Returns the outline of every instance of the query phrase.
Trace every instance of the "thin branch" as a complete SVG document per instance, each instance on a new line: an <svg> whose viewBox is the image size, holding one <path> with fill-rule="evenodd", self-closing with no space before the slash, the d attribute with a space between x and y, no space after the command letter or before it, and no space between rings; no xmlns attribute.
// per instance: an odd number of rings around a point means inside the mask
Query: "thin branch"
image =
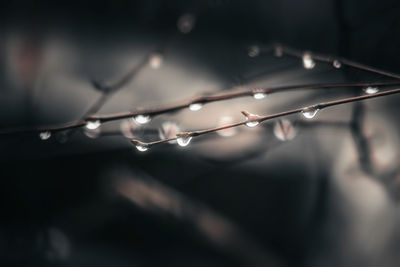
<svg viewBox="0 0 400 267"><path fill-rule="evenodd" d="M58 125L45 127L36 128L24 127L15 129L6 129L0 130L0 135L5 135L9 134L33 132L43 132L47 131L52 132L57 132L81 127L85 125L88 120L98 120L103 123L105 122L118 120L133 117L137 115L147 115L154 116L162 114L174 112L187 108L192 104L197 103L203 104L243 97L253 96L258 93L267 94L271 94L291 90L313 89L334 88L363 87L367 87L369 86L374 87L379 86L383 87L400 85L400 82L380 82L370 83L366 82L354 83L337 83L315 84L310 84L294 85L273 87L249 90L238 92L230 92L221 94L199 97L177 104L163 107L137 110L135 111L118 113L103 115L92 115L86 118L79 119L80 120Z"/></svg>
<svg viewBox="0 0 400 267"><path fill-rule="evenodd" d="M181 103L158 108L142 109L134 111L103 115L93 115L88 117L87 120L93 119L94 120L99 120L104 122L128 118L138 115L145 115L154 116L166 113L175 112L189 107L193 104L204 104L221 101L244 97L253 96L258 93L265 94L271 94L291 90L314 89L340 88L357 87L365 87L372 86L370 87L383 86L393 86L400 85L400 82L382 82L370 83L366 82L356 83L337 83L315 84L310 84L294 85L273 87L249 90L237 92L231 92L222 94L198 97Z"/></svg>
<svg viewBox="0 0 400 267"><path fill-rule="evenodd" d="M378 74L391 78L400 79L400 75L373 67L363 64L344 58L325 55L313 53L310 53L310 57L315 60L318 61L332 63L337 62L342 65L346 65L357 69ZM285 45L275 44L273 49L280 49L281 52L288 55L293 56L297 58L303 58L305 52Z"/></svg>
<svg viewBox="0 0 400 267"><path fill-rule="evenodd" d="M149 147L155 145L164 143L181 138L189 138L211 133L219 131L244 125L250 123L254 123L256 125L265 121L298 113L309 112L316 112L325 108L353 102L361 101L378 97L386 96L400 93L400 88L377 93L369 95L365 95L341 99L328 102L324 102L304 107L282 112L264 116L255 115L250 113L246 111L242 111L243 115L247 118L245 121L234 123L219 127L202 130L193 131L189 132L184 132L177 134L177 136L173 138L164 139L152 142L146 143L136 140L131 141L134 145L141 146Z"/></svg>

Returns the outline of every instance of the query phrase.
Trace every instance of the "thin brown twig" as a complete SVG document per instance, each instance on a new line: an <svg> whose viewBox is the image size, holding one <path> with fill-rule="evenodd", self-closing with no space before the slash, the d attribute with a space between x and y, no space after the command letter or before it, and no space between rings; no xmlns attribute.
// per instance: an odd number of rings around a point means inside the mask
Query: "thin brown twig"
<svg viewBox="0 0 400 267"><path fill-rule="evenodd" d="M400 79L400 75L363 64L341 57L337 57L315 53L310 53L310 57L314 60L324 62L333 63L336 61L342 65L346 65L357 69L378 74L391 78ZM306 52L284 45L278 44L273 44L274 49L280 49L282 53L288 55L293 56L297 58L302 58Z"/></svg>
<svg viewBox="0 0 400 267"><path fill-rule="evenodd" d="M85 125L88 120L98 120L103 123L105 122L118 120L133 117L137 115L147 115L154 116L166 113L176 112L177 111L188 107L192 104L197 103L203 104L214 102L227 100L242 97L252 96L257 93L270 94L291 90L312 89L335 88L361 87L374 86L391 86L400 85L400 82L380 82L370 83L366 82L352 83L337 83L315 84L309 84L295 85L272 87L235 92L232 92L221 94L207 96L197 97L179 104L171 105L163 107L146 109L139 109L135 111L118 113L103 115L92 115L82 119L60 125L36 128L25 127L14 129L6 129L0 130L0 135L8 134L32 132L43 132L47 131L52 132L57 132L81 127Z"/></svg>
<svg viewBox="0 0 400 267"><path fill-rule="evenodd" d="M282 112L264 116L254 115L246 111L242 111L246 118L246 120L244 121L213 128L180 133L175 137L156 141L147 143L136 140L132 140L131 142L136 145L149 147L155 145L165 143L174 140L176 140L181 137L185 137L187 138L194 137L219 131L244 125L250 122L256 122L261 123L265 121L294 114L299 113L310 111L317 111L326 108L343 104L366 100L369 99L396 94L400 93L400 88L381 92L375 94L352 97L321 103L299 108L294 109Z"/></svg>

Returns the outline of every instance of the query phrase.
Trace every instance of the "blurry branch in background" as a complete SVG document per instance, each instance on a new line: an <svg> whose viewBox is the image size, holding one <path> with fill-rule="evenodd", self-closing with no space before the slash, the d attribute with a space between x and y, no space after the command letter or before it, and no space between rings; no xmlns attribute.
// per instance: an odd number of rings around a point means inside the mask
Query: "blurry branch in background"
<svg viewBox="0 0 400 267"><path fill-rule="evenodd" d="M119 171L115 180L115 188L118 194L126 198L141 209L165 218L179 221L179 223L184 224L194 231L194 237L198 236L211 244L214 248L227 254L231 257L242 262L244 266L278 266L278 262L277 258L268 252L239 228L227 219L203 205L194 201L175 190L151 178L147 175L126 173L122 175Z"/></svg>

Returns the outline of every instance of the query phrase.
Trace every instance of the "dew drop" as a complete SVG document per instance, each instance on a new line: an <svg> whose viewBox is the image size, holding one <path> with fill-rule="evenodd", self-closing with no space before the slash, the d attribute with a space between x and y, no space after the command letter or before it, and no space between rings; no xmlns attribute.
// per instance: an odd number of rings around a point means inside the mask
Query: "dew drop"
<svg viewBox="0 0 400 267"><path fill-rule="evenodd" d="M365 93L370 94L374 94L378 92L379 92L379 88L377 87L373 87L369 86L365 88L364 91Z"/></svg>
<svg viewBox="0 0 400 267"><path fill-rule="evenodd" d="M192 138L192 136L190 134L186 133L178 133L177 136L178 137L177 140L178 145L183 147L187 146L190 142Z"/></svg>
<svg viewBox="0 0 400 267"><path fill-rule="evenodd" d="M161 66L163 62L163 58L162 54L158 53L155 53L151 55L149 59L149 64L151 68L155 69L159 69Z"/></svg>
<svg viewBox="0 0 400 267"><path fill-rule="evenodd" d="M90 130L94 130L100 127L101 123L100 120L89 120L88 122L87 120L86 127L86 128Z"/></svg>
<svg viewBox="0 0 400 267"><path fill-rule="evenodd" d="M257 126L259 123L258 118L259 120L260 116L253 114L250 113L246 111L242 111L242 113L245 117L247 122L246 121L246 126L251 127L251 128Z"/></svg>
<svg viewBox="0 0 400 267"><path fill-rule="evenodd" d="M305 53L303 56L303 64L304 68L309 69L310 69L314 68L315 64L315 62L312 57L310 53Z"/></svg>
<svg viewBox="0 0 400 267"><path fill-rule="evenodd" d="M148 146L142 145L137 145L135 146L138 151L143 152L148 150Z"/></svg>
<svg viewBox="0 0 400 267"><path fill-rule="evenodd" d="M234 128L229 128L218 131L217 130L217 134L223 137L230 137L236 135L237 131L237 129L233 127ZM233 118L230 116L223 116L219 119L218 126L219 127L224 126L228 124L232 124L233 122Z"/></svg>
<svg viewBox="0 0 400 267"><path fill-rule="evenodd" d="M257 45L253 45L249 47L248 52L248 56L251 57L257 57L260 53L260 47Z"/></svg>
<svg viewBox="0 0 400 267"><path fill-rule="evenodd" d="M286 119L281 119L283 120L276 121L273 130L274 134L276 138L282 141L288 141L293 139L297 134L297 132L290 121Z"/></svg>
<svg viewBox="0 0 400 267"><path fill-rule="evenodd" d="M141 152L147 151L149 149L149 145L140 141L136 140L132 140L130 141L134 144L136 149Z"/></svg>
<svg viewBox="0 0 400 267"><path fill-rule="evenodd" d="M253 95L254 99L261 100L259 99L264 99L266 96L266 94L264 93L256 93Z"/></svg>
<svg viewBox="0 0 400 267"><path fill-rule="evenodd" d="M145 115L139 114L141 115L137 115L133 117L133 119L136 123L140 125L148 123L151 121L151 117L149 115Z"/></svg>
<svg viewBox="0 0 400 267"><path fill-rule="evenodd" d="M338 69L341 68L342 65L340 61L338 60L334 60L332 64L333 64L334 68Z"/></svg>
<svg viewBox="0 0 400 267"><path fill-rule="evenodd" d="M49 131L43 131L45 132L40 132L39 135L40 139L43 140L48 140L51 136L51 132Z"/></svg>
<svg viewBox="0 0 400 267"><path fill-rule="evenodd" d="M198 103L192 103L194 104L190 104L189 109L192 111L197 111L201 109L203 105L204 104Z"/></svg>
<svg viewBox="0 0 400 267"><path fill-rule="evenodd" d="M308 119L310 119L314 118L319 110L319 109L312 107L310 108L305 108L302 112L303 116Z"/></svg>
<svg viewBox="0 0 400 267"><path fill-rule="evenodd" d="M258 121L250 121L252 122L247 122L246 125L247 126L252 128L253 127L257 126L259 123Z"/></svg>
<svg viewBox="0 0 400 267"><path fill-rule="evenodd" d="M187 14L183 14L178 20L177 23L177 27L180 32L185 34L189 33L193 30L196 20L196 19L195 15L189 13L185 13Z"/></svg>

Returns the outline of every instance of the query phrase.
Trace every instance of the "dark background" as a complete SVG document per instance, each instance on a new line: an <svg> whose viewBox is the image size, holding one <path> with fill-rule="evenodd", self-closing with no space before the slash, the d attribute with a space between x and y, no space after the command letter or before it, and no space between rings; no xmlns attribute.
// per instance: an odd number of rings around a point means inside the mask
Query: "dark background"
<svg viewBox="0 0 400 267"><path fill-rule="evenodd" d="M303 134L298 141L270 153L255 165L251 160L258 157L257 150L236 151L236 156L209 156L203 151L160 148L144 155L134 152L127 141L87 141L80 133L66 143L43 144L36 136L25 135L1 137L0 176L0 261L2 266L190 266L248 266L266 263L244 249L247 245L239 240L239 246L216 245L196 229L194 223L167 211L137 206L117 195L113 189L113 177L120 175L149 176L201 206L207 207L235 224L269 256L284 266L349 266L353 263L365 263L362 255L356 255L354 261L347 261L348 254L337 251L337 246L347 245L330 241L335 234L326 235L324 226L330 218L328 201L331 197L332 155L327 156L309 134ZM77 119L92 97L66 86L57 103L42 111L37 107L47 101L45 95L39 103L32 103L30 94L17 93L15 98L7 98L21 87L29 87L34 78L26 78L23 86L8 77L8 41L15 32L36 51L44 50L48 36L63 36L78 48L78 62L71 71L75 76L106 81L118 74L116 53L130 46L139 47L139 55L170 39L165 61L177 59L173 56L180 48L183 54L178 63L203 66L225 86L235 84L246 73L252 73L257 67L247 57L247 46L254 44L266 44L277 41L302 49L342 56L394 72L400 72L400 28L400 1L309 0L233 1L101 1L3 1L0 5L0 29L2 33L1 96L1 126L32 125ZM185 36L175 32L177 19L184 13L195 14L196 22L193 31ZM61 103L66 94L75 97L80 104L69 109ZM357 72L344 75L340 79L357 80L365 76ZM135 94L153 96L151 89L145 88ZM164 101L163 94L154 95L155 102ZM109 110L122 111L115 103ZM268 58L262 65L276 64ZM63 66L69 62L57 61L56 65ZM324 74L322 81L334 77ZM202 75L193 71L193 77ZM379 79L371 75L373 82Z"/></svg>

